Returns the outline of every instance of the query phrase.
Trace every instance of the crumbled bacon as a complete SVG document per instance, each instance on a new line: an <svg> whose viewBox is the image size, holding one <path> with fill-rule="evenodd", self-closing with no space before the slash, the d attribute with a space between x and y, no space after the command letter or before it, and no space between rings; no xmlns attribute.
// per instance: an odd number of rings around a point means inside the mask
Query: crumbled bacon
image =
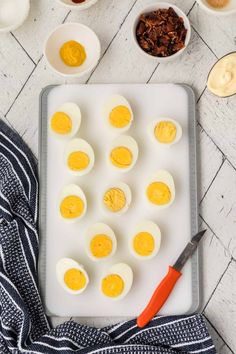
<svg viewBox="0 0 236 354"><path fill-rule="evenodd" d="M185 29L183 18L179 17L172 7L167 8L169 9L159 9L150 13L144 14L141 15L137 26L136 33L137 39L140 46L144 51L154 56L163 57L172 55L181 49L185 46L185 42L187 31L186 27Z"/></svg>

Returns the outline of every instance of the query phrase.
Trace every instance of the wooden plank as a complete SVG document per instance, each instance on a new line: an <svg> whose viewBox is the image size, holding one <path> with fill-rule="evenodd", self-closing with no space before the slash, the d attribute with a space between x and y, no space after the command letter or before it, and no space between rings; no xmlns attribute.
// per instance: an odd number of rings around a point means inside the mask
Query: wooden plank
<svg viewBox="0 0 236 354"><path fill-rule="evenodd" d="M32 71L35 65L30 59L21 47L15 40L11 34L1 34L0 47L0 114L4 115L14 101L18 93L21 89L26 80Z"/></svg>
<svg viewBox="0 0 236 354"><path fill-rule="evenodd" d="M203 218L220 240L224 246L230 253L235 259L236 256L236 226L235 228L236 220L236 191L235 187L236 183L236 173L234 168L226 161L223 165L205 197L202 202L200 211Z"/></svg>
<svg viewBox="0 0 236 354"><path fill-rule="evenodd" d="M216 144L223 152L236 168L236 142L235 138L236 134L235 113L236 101L236 95L232 97L228 98L219 98L210 93L207 89L201 98L199 102L199 119L200 123Z"/></svg>
<svg viewBox="0 0 236 354"><path fill-rule="evenodd" d="M213 342L215 346L217 353L222 354L233 354L233 353L227 345L219 335L214 328L210 323L206 317L206 322L210 335L212 336Z"/></svg>
<svg viewBox="0 0 236 354"><path fill-rule="evenodd" d="M216 174L218 170L223 162L223 155L217 147L207 135L202 128L198 125L197 129L198 147L198 161L199 183L199 194L200 200L202 199Z"/></svg>
<svg viewBox="0 0 236 354"><path fill-rule="evenodd" d="M215 57L209 49L204 43L196 32L193 29L191 40L189 45L185 53L176 60L165 64L160 64L152 77L151 82L179 82L189 84L195 91L197 99L202 92L206 84L206 78L209 71L215 61Z"/></svg>
<svg viewBox="0 0 236 354"><path fill-rule="evenodd" d="M232 260L220 283L205 310L205 314L210 320L224 340L232 350L234 352L236 352L236 343L235 339L236 327L236 262Z"/></svg>
<svg viewBox="0 0 236 354"><path fill-rule="evenodd" d="M217 286L231 259L229 252L225 250L220 241L212 232L212 231L208 229L206 224L203 221L200 226L200 229L207 229L207 231L201 243L200 248L201 259L200 263L201 267L202 300L202 304L201 309L204 309L211 296L211 295ZM215 261L220 259L220 263Z"/></svg>
<svg viewBox="0 0 236 354"><path fill-rule="evenodd" d="M41 0L42 1L32 0L31 5L29 16L23 26L22 26L13 33L19 41L32 58L37 63L42 54L42 51L45 40L48 35L53 29L53 28L62 23L63 20L69 11L65 8L60 5L55 1Z"/></svg>
<svg viewBox="0 0 236 354"><path fill-rule="evenodd" d="M207 44L218 57L220 57L231 51L235 51L235 43L236 27L235 14L228 16L217 16L210 14L201 8L196 1L196 3L190 14L190 19L193 26L198 32Z"/></svg>

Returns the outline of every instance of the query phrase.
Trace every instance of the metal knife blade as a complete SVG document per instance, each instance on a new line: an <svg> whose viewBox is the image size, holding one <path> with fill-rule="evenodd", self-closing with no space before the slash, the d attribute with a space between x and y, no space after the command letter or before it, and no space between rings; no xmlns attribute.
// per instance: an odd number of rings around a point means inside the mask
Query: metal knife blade
<svg viewBox="0 0 236 354"><path fill-rule="evenodd" d="M191 240L187 245L175 263L173 267L175 269L180 272L188 260L193 254L196 250L200 241L205 233L207 231L205 230L198 232Z"/></svg>

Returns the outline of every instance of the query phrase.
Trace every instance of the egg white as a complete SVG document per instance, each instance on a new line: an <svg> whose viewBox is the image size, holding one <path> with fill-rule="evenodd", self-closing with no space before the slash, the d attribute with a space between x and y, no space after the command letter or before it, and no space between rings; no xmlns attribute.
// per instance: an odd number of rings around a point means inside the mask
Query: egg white
<svg viewBox="0 0 236 354"><path fill-rule="evenodd" d="M70 258L63 258L59 260L56 265L56 276L59 283L62 287L65 290L69 293L74 295L81 294L86 288L89 282L89 278L87 273L83 267L83 266L74 260ZM74 291L76 290L69 289L66 285L64 281L64 276L66 272L67 271L72 268L75 268L79 270L84 274L86 279L86 283L85 287L79 290Z"/></svg>
<svg viewBox="0 0 236 354"><path fill-rule="evenodd" d="M158 225L153 222L149 220L144 220L137 224L129 240L129 248L130 252L135 258L143 260L146 260L154 258L157 254L160 248L161 242L161 231ZM153 252L148 256L142 256L137 253L134 249L133 244L134 237L141 232L147 232L151 234L153 236L155 244Z"/></svg>
<svg viewBox="0 0 236 354"><path fill-rule="evenodd" d="M102 115L104 119L106 124L113 132L117 132L122 133L128 130L129 130L130 127L133 121L133 112L131 107L127 99L120 95L112 95L114 96L109 96L104 103L102 109ZM131 114L131 120L127 126L120 128L115 127L111 124L109 120L109 116L112 110L118 106L126 106L129 110Z"/></svg>
<svg viewBox="0 0 236 354"><path fill-rule="evenodd" d="M67 169L72 175L77 176L82 176L89 173L93 167L94 166L95 158L93 149L89 143L83 139L81 139L75 138L67 143L64 153L64 157L65 163ZM70 154L77 151L81 151L87 154L89 158L90 161L88 166L86 169L79 171L74 171L69 168L67 161Z"/></svg>
<svg viewBox="0 0 236 354"><path fill-rule="evenodd" d="M175 120L170 118L162 117L163 118L158 118L150 123L148 127L148 132L153 143L157 144L160 146L165 147L169 147L179 142L182 137L182 128L180 124ZM155 136L155 133L154 133L156 125L163 121L169 121L173 123L176 127L176 136L174 141L170 143L167 143L167 144L159 142Z"/></svg>
<svg viewBox="0 0 236 354"><path fill-rule="evenodd" d="M91 260L99 262L100 261L106 260L110 258L116 253L117 247L117 240L114 232L107 224L101 223L97 223L89 227L89 228L86 233L85 244L86 253ZM112 241L112 251L109 256L101 258L94 257L90 250L90 243L94 236L99 234L104 234L108 236Z"/></svg>
<svg viewBox="0 0 236 354"><path fill-rule="evenodd" d="M110 299L113 301L120 300L124 298L127 295L131 288L133 283L133 272L130 266L124 263L118 263L114 265L104 274L104 275L101 280L100 285L100 291L102 295L108 299ZM114 298L108 297L102 292L102 279L111 274L116 274L120 276L123 280L124 284L124 289L121 295L118 296Z"/></svg>
<svg viewBox="0 0 236 354"><path fill-rule="evenodd" d="M138 145L134 138L130 136L124 135L120 135L111 142L107 156L107 159L110 166L115 170L124 173L130 171L135 165L137 161L139 152ZM131 151L133 157L132 164L126 168L120 168L112 164L110 160L110 154L112 150L117 147L125 147Z"/></svg>
<svg viewBox="0 0 236 354"><path fill-rule="evenodd" d="M126 212L130 206L132 199L132 195L130 187L125 183L121 182L114 182L114 183L109 185L104 191L102 197L102 208L104 212L109 214L110 215L120 215ZM126 200L126 204L125 205L120 211L114 212L107 208L103 200L103 198L106 192L112 188L117 188L123 191L125 195Z"/></svg>
<svg viewBox="0 0 236 354"><path fill-rule="evenodd" d="M66 134L58 134L51 129L51 120L53 115L50 117L49 122L49 129L52 134L57 137L59 137L63 139L67 139L71 138L76 135L80 127L81 123L81 111L78 105L74 103L70 102L66 102L68 103L65 103L56 111L54 113L58 112L62 112L66 114L71 118L72 124L72 129L70 133Z"/></svg>
<svg viewBox="0 0 236 354"><path fill-rule="evenodd" d="M58 210L60 217L60 218L69 223L73 223L81 219L85 214L87 210L87 202L86 197L84 193L80 187L75 184L70 184L63 187L60 193L59 200ZM62 216L60 212L60 205L63 199L69 196L76 196L80 198L84 203L84 208L83 212L79 217L72 219L67 219Z"/></svg>
<svg viewBox="0 0 236 354"><path fill-rule="evenodd" d="M174 180L172 176L168 171L164 170L160 170L153 174L153 175L149 180L146 186L145 192L146 195L146 191L146 190L149 185L150 184L154 182L160 182L164 183L169 187L171 194L171 199L169 203L164 205L156 205L150 202L147 196L147 194L146 197L146 198L149 204L157 209L164 209L172 205L175 199L175 185Z"/></svg>

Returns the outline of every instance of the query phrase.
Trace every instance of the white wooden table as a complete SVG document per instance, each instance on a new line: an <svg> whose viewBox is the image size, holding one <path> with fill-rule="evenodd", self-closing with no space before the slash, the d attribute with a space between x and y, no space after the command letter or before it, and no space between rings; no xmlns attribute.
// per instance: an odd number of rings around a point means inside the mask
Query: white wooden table
<svg viewBox="0 0 236 354"><path fill-rule="evenodd" d="M192 36L190 45L184 55L172 63L157 65L147 60L133 47L131 35L131 26L135 12L151 0L99 0L95 6L84 12L69 12L52 0L31 0L31 11L27 22L14 33L0 35L0 117L17 130L37 156L38 122L38 97L42 88L48 84L65 82L62 78L54 74L47 67L42 52L42 46L47 35L55 26L64 22L78 21L86 24L96 31L102 42L102 57L95 71L90 75L81 79L70 80L67 82L88 83L118 83L181 82L189 84L194 88L198 102L198 112L199 166L201 178L200 191L200 219L203 227L209 229L202 246L203 257L203 301L202 310L208 322L210 331L214 337L218 352L223 354L236 353L236 96L226 99L217 99L206 90L206 78L211 65L221 56L236 49L236 16L219 18L209 15L199 8L195 0L169 0L186 11L192 24ZM54 318L54 324L59 321Z"/></svg>

